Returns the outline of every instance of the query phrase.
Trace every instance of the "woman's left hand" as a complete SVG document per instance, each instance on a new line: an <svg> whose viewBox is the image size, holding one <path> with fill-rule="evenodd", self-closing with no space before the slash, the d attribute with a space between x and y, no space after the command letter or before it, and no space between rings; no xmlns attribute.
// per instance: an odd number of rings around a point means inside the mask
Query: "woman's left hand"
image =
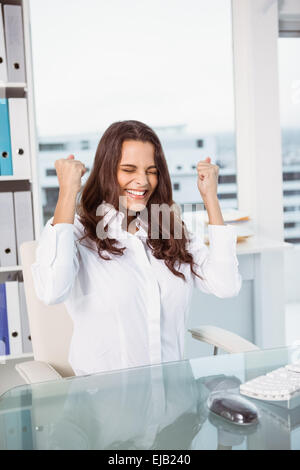
<svg viewBox="0 0 300 470"><path fill-rule="evenodd" d="M204 160L198 162L197 166L198 178L198 183L197 181L199 191L201 196L204 201L212 197L216 197L217 195L219 167L210 163L212 158L208 157Z"/></svg>

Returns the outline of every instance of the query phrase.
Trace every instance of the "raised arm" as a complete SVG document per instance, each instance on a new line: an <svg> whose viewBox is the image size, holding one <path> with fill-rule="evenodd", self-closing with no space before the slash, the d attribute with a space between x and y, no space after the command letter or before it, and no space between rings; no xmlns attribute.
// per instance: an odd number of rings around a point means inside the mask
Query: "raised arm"
<svg viewBox="0 0 300 470"><path fill-rule="evenodd" d="M231 225L225 225L222 214L217 195L218 175L219 167L210 163L211 160L209 156L204 161L200 161L197 166L198 176L198 188L206 208L209 220L208 231L210 246L206 247L202 240L192 237L190 245L190 251L193 255L194 261L198 264L197 272L203 279L195 277L195 286L206 293L213 294L221 298L232 297L238 295L242 284L242 279L238 269L238 262L236 254L236 241L237 239L235 227Z"/></svg>
<svg viewBox="0 0 300 470"><path fill-rule="evenodd" d="M66 223L73 224L74 222L76 202L77 195L81 187L81 179L86 171L84 164L78 160L75 160L73 155L71 155L65 159L56 160L55 167L59 183L59 196L54 214L53 225L60 223Z"/></svg>
<svg viewBox="0 0 300 470"><path fill-rule="evenodd" d="M60 159L55 162L55 166L59 183L59 195L54 215L46 224L40 237L36 253L36 260L31 267L36 294L40 300L49 305L62 302L68 297L78 271L79 265L78 253L74 237L74 223L77 193L79 192L81 185L81 178L86 171L85 166L79 161L75 160L72 154L66 159Z"/></svg>
<svg viewBox="0 0 300 470"><path fill-rule="evenodd" d="M211 164L211 158L207 157L204 161L199 161L197 165L198 179L197 183L199 192L203 200L205 207L207 211L210 225L225 225L222 214L217 195L219 167L216 165Z"/></svg>

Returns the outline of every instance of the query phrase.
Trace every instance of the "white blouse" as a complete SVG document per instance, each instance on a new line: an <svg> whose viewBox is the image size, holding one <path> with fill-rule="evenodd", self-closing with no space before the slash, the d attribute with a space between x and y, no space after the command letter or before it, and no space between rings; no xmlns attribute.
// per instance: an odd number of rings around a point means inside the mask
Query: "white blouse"
<svg viewBox="0 0 300 470"><path fill-rule="evenodd" d="M237 296L241 287L242 279L238 269L238 261L236 255L236 228L232 225L208 225L209 247L197 236L191 234L187 247L198 267L194 268L205 280L202 280L191 273L189 264L181 264L180 271L186 276L186 282L181 278L174 275L162 261L154 257L150 248L146 245L147 233L140 224L139 215L136 219L138 231L132 234L122 229L123 214L104 202L104 212L103 227L107 224L110 238L116 238L119 242L118 247L126 247L122 256L104 252L112 260L104 260L98 256L95 242L84 240L80 243L78 239L84 234L84 228L76 213L74 224L62 223L52 225L54 216L48 220L41 235L36 252L36 260L31 267L36 294L40 300L49 305L63 302L73 321L73 331L68 360L76 375L80 375L184 359L184 339L192 291L195 287L206 293L222 298Z"/></svg>

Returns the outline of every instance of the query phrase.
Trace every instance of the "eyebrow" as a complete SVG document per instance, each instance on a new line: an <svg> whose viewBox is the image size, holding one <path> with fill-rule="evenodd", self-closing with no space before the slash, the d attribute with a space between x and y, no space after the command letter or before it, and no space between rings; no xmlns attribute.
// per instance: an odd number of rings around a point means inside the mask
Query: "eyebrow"
<svg viewBox="0 0 300 470"><path fill-rule="evenodd" d="M126 166L130 167L137 168L137 166L132 164L123 164L119 166ZM156 165L151 165L153 166L149 166L147 169L153 168L157 168Z"/></svg>

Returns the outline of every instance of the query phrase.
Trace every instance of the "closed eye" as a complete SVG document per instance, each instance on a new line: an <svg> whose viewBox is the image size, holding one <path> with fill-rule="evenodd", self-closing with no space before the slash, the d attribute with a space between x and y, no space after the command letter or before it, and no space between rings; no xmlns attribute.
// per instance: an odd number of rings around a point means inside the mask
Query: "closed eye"
<svg viewBox="0 0 300 470"><path fill-rule="evenodd" d="M129 170L123 169L124 172L130 172L131 173L135 171L133 170ZM153 171L155 172L150 172L150 171L147 173L157 175L157 172Z"/></svg>

